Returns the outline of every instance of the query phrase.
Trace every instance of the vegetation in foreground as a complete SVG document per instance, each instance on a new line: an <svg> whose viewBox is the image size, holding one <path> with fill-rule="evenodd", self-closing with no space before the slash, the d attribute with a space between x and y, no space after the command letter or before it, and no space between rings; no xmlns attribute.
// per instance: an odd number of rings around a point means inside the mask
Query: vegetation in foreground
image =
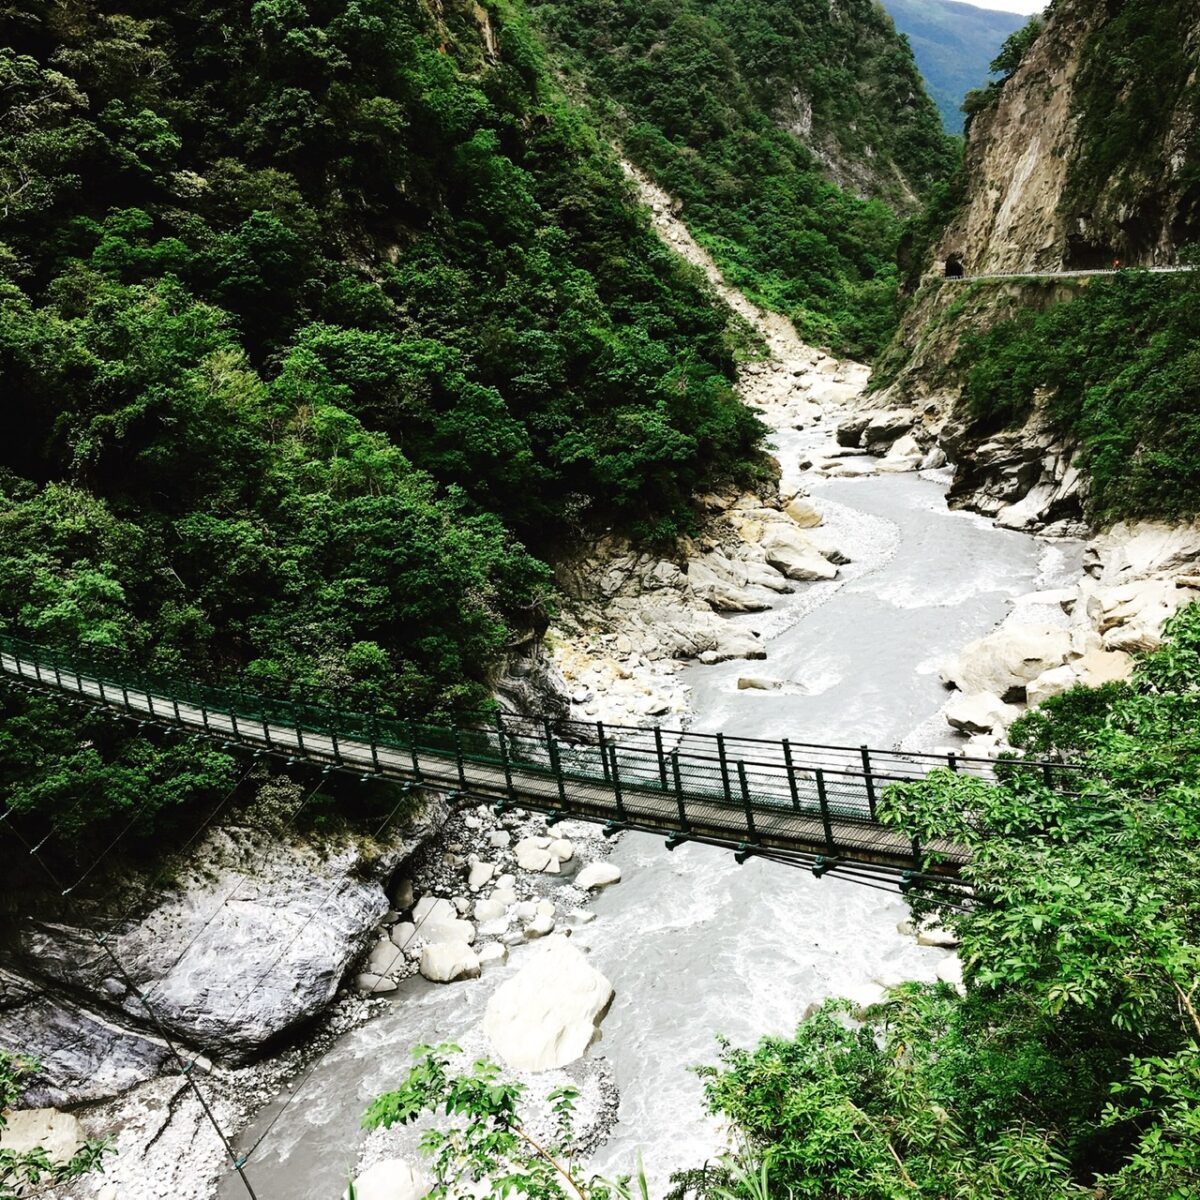
<svg viewBox="0 0 1200 1200"><path fill-rule="evenodd" d="M107 1147L102 1142L87 1142L65 1163L52 1163L44 1149L36 1148L27 1152L0 1148L0 1200L14 1200L36 1194L29 1189L44 1190L57 1183L63 1183L92 1171L100 1164ZM0 1134L8 1127L6 1112L17 1103L22 1092L23 1083L35 1070L35 1063L0 1050Z"/></svg>
<svg viewBox="0 0 1200 1200"><path fill-rule="evenodd" d="M1013 727L1013 743L1041 757L1057 755L1088 765L1091 773L1078 798L1051 791L1023 774L997 787L945 771L923 782L890 789L883 808L890 822L924 838L947 837L969 844L975 902L964 911L929 894L914 901L917 915L936 918L960 937L966 996L944 985L904 985L858 1022L835 1000L800 1025L795 1039L768 1039L753 1051L725 1048L722 1067L705 1071L709 1106L732 1121L768 1166L775 1193L828 1200L912 1200L952 1196L966 1200L1182 1200L1200 1193L1200 694L1200 605L1174 618L1165 647L1143 659L1134 681L1055 697Z"/></svg>

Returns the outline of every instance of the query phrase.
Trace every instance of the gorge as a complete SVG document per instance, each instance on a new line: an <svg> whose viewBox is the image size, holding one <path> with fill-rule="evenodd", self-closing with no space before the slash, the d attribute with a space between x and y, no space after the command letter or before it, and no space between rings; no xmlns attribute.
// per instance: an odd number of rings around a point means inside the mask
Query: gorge
<svg viewBox="0 0 1200 1200"><path fill-rule="evenodd" d="M253 13L32 12L14 23L4 70L27 104L10 112L3 152L38 184L9 202L0 364L19 416L0 477L4 633L119 656L151 671L398 719L468 713L498 695L510 711L582 720L994 759L1013 752L1087 769L1084 799L948 771L888 791L884 817L908 838L962 837L975 853L964 903L919 886L907 895L633 832L609 841L596 826L331 779L209 739L174 739L11 687L2 694L8 925L0 950L0 1047L41 1060L19 1083L4 1149L50 1138L28 1107L71 1110L49 1127L66 1159L81 1138L115 1139L102 1168L50 1189L60 1200L282 1196L413 1200L428 1193L414 1127L359 1128L374 1098L405 1086L413 1046L453 1042L528 1085L538 1138L555 1136L549 1089L577 1089L572 1195L645 1164L650 1195L751 1194L723 1156L735 1128L741 1164L800 1194L880 1198L1108 1195L1135 1200L1188 1194L1195 972L1191 884L1200 531L1194 522L1195 283L1190 272L1086 282L975 281L953 292L938 277L952 254L979 271L1071 267L1116 253L1148 266L1185 259L1194 211L1195 5L1056 1L1046 27L970 117L963 174L902 43L874 4L475 5L255 5ZM1094 108L1110 102L1094 63L1125 37L1119 120L1143 130L1137 157L1092 194ZM1151 85L1139 57L1155 37L1180 50ZM124 966L115 973L93 950L101 928ZM101 179L101 205L71 189L75 176ZM200 1069L180 1077L169 1036ZM1117 1112L1140 1077L1145 1108ZM243 89L248 116L216 99Z"/></svg>

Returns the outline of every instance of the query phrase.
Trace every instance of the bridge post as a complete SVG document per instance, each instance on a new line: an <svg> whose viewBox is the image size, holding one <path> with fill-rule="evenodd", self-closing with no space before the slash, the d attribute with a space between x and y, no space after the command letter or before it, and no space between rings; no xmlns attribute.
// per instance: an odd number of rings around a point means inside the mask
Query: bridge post
<svg viewBox="0 0 1200 1200"><path fill-rule="evenodd" d="M381 773L378 745L379 736L378 731L378 716L376 699L372 697L369 715L369 723L368 727L373 769L376 774Z"/></svg>
<svg viewBox="0 0 1200 1200"><path fill-rule="evenodd" d="M818 768L815 772L819 803L829 856L836 857L836 848L834 840L829 809L824 770Z"/></svg>
<svg viewBox="0 0 1200 1200"><path fill-rule="evenodd" d="M604 777L607 782L610 778L609 767L607 753L607 746L604 725L602 721L597 721L596 726L599 742L601 763Z"/></svg>
<svg viewBox="0 0 1200 1200"><path fill-rule="evenodd" d="M409 719L406 723L410 752L414 776L417 781L421 781L422 777L419 761L416 736L414 723Z"/></svg>
<svg viewBox="0 0 1200 1200"><path fill-rule="evenodd" d="M564 812L569 810L569 804L566 792L565 783L557 743L549 719L545 717L544 724L551 769L556 779L560 802Z"/></svg>
<svg viewBox="0 0 1200 1200"><path fill-rule="evenodd" d="M302 722L299 714L297 702L292 700L291 704L295 734L296 734L297 752L302 755L306 754L303 738Z"/></svg>
<svg viewBox="0 0 1200 1200"><path fill-rule="evenodd" d="M795 773L790 740L785 738L782 743L789 788L793 807L796 811L800 811L800 803L798 785Z"/></svg>
<svg viewBox="0 0 1200 1200"><path fill-rule="evenodd" d="M724 733L718 733L716 737L720 762L725 802L732 804L732 795Z"/></svg>
<svg viewBox="0 0 1200 1200"><path fill-rule="evenodd" d="M758 841L746 771L744 762L739 759L737 763L737 769L749 837L750 841Z"/></svg>
<svg viewBox="0 0 1200 1200"><path fill-rule="evenodd" d="M665 793L668 789L667 767L664 752L661 726L656 725L654 729L655 743L660 776L661 788Z"/></svg>
<svg viewBox="0 0 1200 1200"><path fill-rule="evenodd" d="M672 767L674 789L677 802L681 826L684 832L690 832L690 826L686 814L683 789L682 785L678 750L673 750L670 755Z"/></svg>
<svg viewBox="0 0 1200 1200"><path fill-rule="evenodd" d="M958 756L953 753L949 753L947 756L949 770L957 773L959 769Z"/></svg>
<svg viewBox="0 0 1200 1200"><path fill-rule="evenodd" d="M178 700L176 696L172 695L173 715L176 724L182 724L182 722Z"/></svg>
<svg viewBox="0 0 1200 1200"><path fill-rule="evenodd" d="M453 727L453 731L457 766L461 791L466 791L467 783L465 773L464 754L462 745L461 732L460 728L457 723Z"/></svg>
<svg viewBox="0 0 1200 1200"><path fill-rule="evenodd" d="M509 799L515 803L516 799L512 776L510 760L502 711L498 709L496 715L496 725L507 792Z"/></svg>
<svg viewBox="0 0 1200 1200"><path fill-rule="evenodd" d="M330 706L329 710L331 714L330 719L331 723L329 727L332 748L335 764L341 766L344 760L341 752L338 733L338 724L341 712L335 707Z"/></svg>
<svg viewBox="0 0 1200 1200"><path fill-rule="evenodd" d="M611 772L610 777L614 791L617 815L620 822L624 823L626 819L618 767L617 752L615 744L609 747L611 758Z"/></svg>
<svg viewBox="0 0 1200 1200"><path fill-rule="evenodd" d="M865 743L861 748L861 754L865 784L867 795L870 815L872 820L876 819L876 809L877 805L874 780L871 768L869 749Z"/></svg>

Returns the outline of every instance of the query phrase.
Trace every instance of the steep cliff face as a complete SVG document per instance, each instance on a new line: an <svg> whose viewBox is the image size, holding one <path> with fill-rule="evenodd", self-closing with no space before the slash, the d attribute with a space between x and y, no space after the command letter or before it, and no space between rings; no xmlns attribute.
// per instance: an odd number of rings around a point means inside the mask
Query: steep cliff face
<svg viewBox="0 0 1200 1200"><path fill-rule="evenodd" d="M1200 4L1195 0L1057 0L1044 31L992 105L977 113L970 124L966 164L968 201L946 231L939 258L960 254L968 273L1102 267L1116 260L1143 265L1173 263L1179 246L1200 232L1200 151L1195 134L1200 115Z"/></svg>
<svg viewBox="0 0 1200 1200"><path fill-rule="evenodd" d="M1143 266L1175 264L1184 246L1200 235L1200 0L1056 0L1044 28L1009 79L991 89L971 119L959 200L917 271L922 273L893 343L875 365L875 402L919 413L919 438L940 443L959 467L951 498L1023 528L1067 527L1114 516L1171 515L1172 504L1133 476L1163 471L1180 481L1191 471L1190 453L1167 460L1190 404L1174 385L1187 344L1185 302L1191 276L1089 280L1053 274L1110 265ZM946 283L942 264L960 259L967 274L1045 272L1051 278ZM1153 362L1152 339L1179 345ZM1152 404L1146 384L1152 370L1160 382L1160 399ZM1121 383L1121 370L1138 371Z"/></svg>

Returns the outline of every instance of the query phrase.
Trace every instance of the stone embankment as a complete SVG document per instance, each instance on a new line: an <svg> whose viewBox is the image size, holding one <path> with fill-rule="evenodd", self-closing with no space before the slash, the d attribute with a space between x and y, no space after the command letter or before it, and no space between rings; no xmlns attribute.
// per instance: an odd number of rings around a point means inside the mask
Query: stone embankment
<svg viewBox="0 0 1200 1200"><path fill-rule="evenodd" d="M997 631L969 645L942 669L942 679L957 692L946 709L947 723L969 736L968 752L991 756L1008 748L1004 738L1008 728L1027 708L1080 684L1096 687L1132 676L1136 653L1154 650L1162 644L1166 622L1182 608L1200 598L1200 524L1174 527L1153 522L1120 524L1088 541L1084 553L1084 574L1076 586L1016 598L1013 612Z"/></svg>

